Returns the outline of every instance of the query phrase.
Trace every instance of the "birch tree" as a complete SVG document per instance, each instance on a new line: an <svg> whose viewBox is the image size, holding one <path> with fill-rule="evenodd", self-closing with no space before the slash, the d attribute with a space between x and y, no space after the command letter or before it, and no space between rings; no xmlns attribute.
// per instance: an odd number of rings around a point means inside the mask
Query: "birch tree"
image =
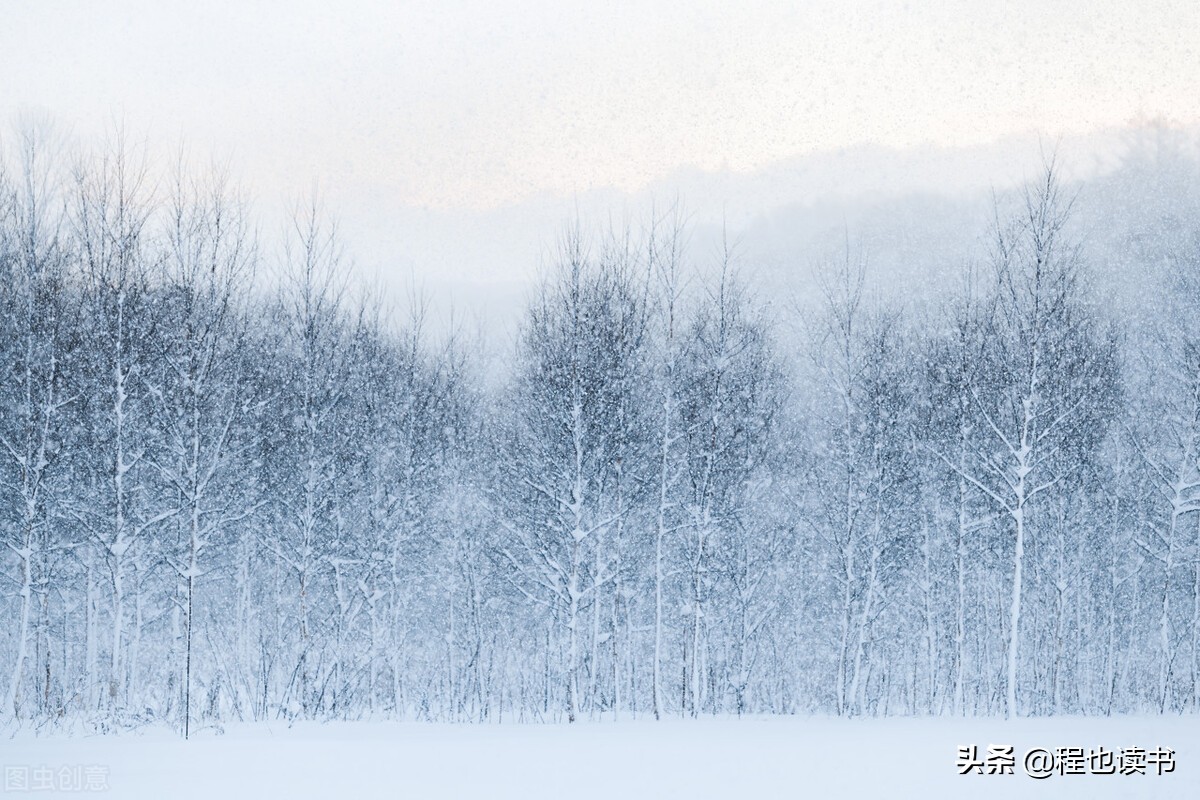
<svg viewBox="0 0 1200 800"><path fill-rule="evenodd" d="M152 397L161 441L152 458L168 499L152 520L174 518L178 538L165 555L180 580L179 602L183 611L182 726L185 738L190 734L198 583L212 567L208 557L214 547L234 548L236 541L230 528L245 519L255 508L254 484L238 479L248 471L247 446L243 433L248 417L259 409L247 392L244 311L238 297L249 284L257 257L244 211L219 174L206 182L188 180L179 174L172 193L165 233L168 249L162 263L162 304L172 323L162 335L164 345L160 369L143 379Z"/></svg>
<svg viewBox="0 0 1200 800"><path fill-rule="evenodd" d="M566 236L559 265L530 309L521 338L517 384L514 395L516 419L505 450L506 465L502 471L513 501L497 508L501 522L512 537L501 553L520 578L514 585L526 598L548 609L567 638L563 679L568 721L575 721L580 711L585 610L614 577L599 539L626 514L626 503L616 501L609 478L618 452L617 442L634 409L622 395L630 389L629 374L640 355L641 297L628 283L630 277L616 262L595 263L590 257L578 227Z"/></svg>
<svg viewBox="0 0 1200 800"><path fill-rule="evenodd" d="M996 310L990 328L985 371L972 391L977 437L962 476L1010 518L1012 548L1011 573L1005 654L1006 714L1017 716L1022 613L1027 539L1033 530L1032 504L1047 491L1065 491L1077 471L1080 455L1094 447L1103 430L1107 412L1097 401L1099 383L1111 377L1111 354L1101 345L1083 300L1078 249L1068 238L1067 225L1071 206L1052 163L1038 182L1025 190L1019 210L1009 222L996 224L992 258L995 277Z"/></svg>
<svg viewBox="0 0 1200 800"><path fill-rule="evenodd" d="M60 210L56 207L54 170L46 131L29 125L18 131L17 173L12 184L0 179L0 270L0 311L5 332L2 388L6 410L0 417L4 464L0 478L5 496L4 545L17 558L19 605L15 622L15 648L0 715L18 716L38 709L47 713L50 688L50 655L43 647L45 662L33 666L42 673L40 698L28 689L27 670L32 635L47 623L51 584L51 561L58 545L49 528L56 509L52 496L64 488L56 483L71 402L67 370L77 343L71 333L78 319L66 287L68 252L63 248Z"/></svg>
<svg viewBox="0 0 1200 800"><path fill-rule="evenodd" d="M128 672L125 657L128 620L127 606L134 563L144 563L140 551L146 531L170 515L156 512L149 507L148 472L143 457L151 443L145 385L153 359L155 327L151 279L151 247L145 230L153 208L149 193L147 167L119 131L108 147L75 167L71 221L87 309L90 371L81 410L91 423L86 448L93 457L99 493L77 498L74 515L96 543L109 576L111 595L110 670L102 703L113 712L120 712L128 700Z"/></svg>
<svg viewBox="0 0 1200 800"><path fill-rule="evenodd" d="M667 577L670 561L666 548L674 543L673 535L684 525L680 513L679 483L684 471L681 442L684 436L681 417L683 368L687 344L682 305L684 232L681 220L676 218L661 235L656 225L649 238L648 265L657 287L655 352L654 363L657 372L654 387L660 418L656 431L657 489L653 552L653 588L654 595L653 646L651 672L651 705L655 719L661 719L665 712L663 681L664 608Z"/></svg>
<svg viewBox="0 0 1200 800"><path fill-rule="evenodd" d="M321 584L338 530L337 505L339 445L337 438L338 424L349 394L348 370L354 359L350 350L354 340L344 304L346 281L344 255L337 231L315 201L294 215L281 273L285 283L277 313L286 350L276 375L281 389L272 409L276 417L273 434L279 442L268 468L267 488L273 500L272 520L275 530L265 538L264 544L295 578L295 665L288 682L288 713L307 717L316 711L320 700L312 693L315 676L321 668L321 651L316 638L313 610L321 604Z"/></svg>
<svg viewBox="0 0 1200 800"><path fill-rule="evenodd" d="M1200 282L1196 278L1197 261L1191 248L1179 248L1168 260L1168 271L1163 277L1164 310L1146 336L1145 347L1157 357L1141 364L1137 378L1142 399L1130 430L1131 438L1155 490L1153 504L1158 512L1145 524L1144 533L1136 537L1139 547L1161 567L1157 590L1157 675L1156 700L1160 713L1170 706L1170 689L1183 627L1190 629L1192 703L1196 702L1197 629L1200 625L1200 558L1200 536L1189 535L1200 510L1200 332L1195 319L1200 307ZM1192 558L1192 610L1177 607L1189 592L1179 585L1186 577L1188 555ZM1179 617L1190 616L1187 624Z"/></svg>
<svg viewBox="0 0 1200 800"><path fill-rule="evenodd" d="M746 503L753 496L752 483L765 458L781 395L780 374L775 363L766 316L755 304L735 270L729 248L724 247L715 276L691 321L684 381L687 392L681 409L682 429L686 436L685 490L686 542L683 549L688 581L686 604L687 638L683 694L686 711L695 717L704 705L710 680L707 636L720 567L715 558L745 559L746 531L752 514ZM742 660L732 684L736 694L742 699L748 662ZM743 628L744 640L752 634L751 628Z"/></svg>

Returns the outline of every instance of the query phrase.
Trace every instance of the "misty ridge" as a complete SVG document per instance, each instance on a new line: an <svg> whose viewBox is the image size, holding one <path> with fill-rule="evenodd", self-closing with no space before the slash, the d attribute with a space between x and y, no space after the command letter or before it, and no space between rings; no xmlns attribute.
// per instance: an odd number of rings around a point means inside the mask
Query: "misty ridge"
<svg viewBox="0 0 1200 800"><path fill-rule="evenodd" d="M186 734L236 721L379 718L524 722L727 714L1008 715L1200 712L1200 150L1195 135L1160 126L1129 132L1118 158L1081 180L1069 176L1070 150L1047 148L1022 187L912 193L746 217L731 231L674 200L621 216L562 212L543 237L550 255L526 291L513 329L473 319L434 320L435 297L390 298L361 280L332 215L315 202L298 204L278 246L270 242L232 176L182 165L161 170L120 136L70 153L32 126L5 137L0 202L0 725L79 725L104 732L165 723Z"/></svg>

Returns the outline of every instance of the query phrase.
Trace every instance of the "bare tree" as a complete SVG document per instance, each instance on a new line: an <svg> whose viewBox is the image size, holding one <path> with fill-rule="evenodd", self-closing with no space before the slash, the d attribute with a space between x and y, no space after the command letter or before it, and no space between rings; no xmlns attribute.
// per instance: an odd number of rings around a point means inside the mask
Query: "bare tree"
<svg viewBox="0 0 1200 800"><path fill-rule="evenodd" d="M1082 301L1078 277L1078 250L1066 237L1070 207L1052 162L1038 183L1026 189L1021 210L1009 223L996 223L993 255L996 301L984 366L972 391L976 439L965 470L947 458L946 462L1009 517L1012 525L1012 571L1006 651L1006 713L1011 717L1017 714L1018 671L1026 541L1030 531L1030 504L1051 490L1063 491L1104 431L1105 411L1098 385L1112 377L1111 353L1098 339Z"/></svg>
<svg viewBox="0 0 1200 800"><path fill-rule="evenodd" d="M560 265L530 311L522 337L514 426L510 433L502 473L515 504L496 503L499 517L512 539L500 552L521 579L514 584L530 600L549 609L567 636L564 679L568 721L576 721L581 708L582 629L586 605L598 603L600 591L615 577L599 540L628 512L625 500L617 501L610 478L623 429L630 424L633 410L626 399L635 360L641 358L640 330L644 325L643 296L630 285L631 273L624 265L609 260L597 265L590 258L578 227L565 237Z"/></svg>
<svg viewBox="0 0 1200 800"><path fill-rule="evenodd" d="M181 540L166 553L180 583L179 601L184 612L183 635L182 725L185 738L190 735L197 585L207 572L206 560L213 546L234 546L230 528L248 517L256 507L254 487L236 479L247 466L243 428L262 404L247 395L247 355L243 349L246 315L239 298L250 284L256 262L254 239L244 209L219 173L206 183L185 178L182 168L176 175L165 228L167 251L161 265L161 304L172 320L170 328L162 333L163 352L156 372L143 378L153 401L160 442L152 458L169 500L143 524L173 517Z"/></svg>
<svg viewBox="0 0 1200 800"><path fill-rule="evenodd" d="M0 441L6 458L2 484L13 519L1 529L7 549L17 557L19 570L16 650L0 713L18 716L25 710L50 711L51 672L49 647L37 647L44 659L34 667L41 673L39 698L23 693L30 642L35 624L45 637L53 572L52 558L61 554L61 544L51 533L50 522L57 509L52 501L66 423L65 413L74 399L69 393L67 370L71 360L76 312L66 288L68 250L64 249L49 134L45 128L30 123L18 131L17 173L14 185L0 179L0 271L0 311L5 332L2 388L6 407Z"/></svg>

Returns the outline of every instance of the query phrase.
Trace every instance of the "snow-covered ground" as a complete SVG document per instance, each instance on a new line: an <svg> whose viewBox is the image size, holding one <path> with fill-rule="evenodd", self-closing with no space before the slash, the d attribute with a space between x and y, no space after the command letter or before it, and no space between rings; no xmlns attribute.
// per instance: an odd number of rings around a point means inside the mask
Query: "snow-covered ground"
<svg viewBox="0 0 1200 800"><path fill-rule="evenodd" d="M1052 718L1015 720L763 718L609 722L568 725L463 725L376 723L236 726L219 736L207 731L185 743L167 731L88 737L18 733L0 739L1 798L92 795L85 784L107 784L106 797L157 800L161 798L494 798L605 798L741 798L914 797L1195 798L1200 796L1200 718L1170 716L1102 719ZM1038 781L1025 775L1022 756L1031 748L1081 747L1085 752L1100 746L1119 753L1124 748L1173 748L1175 772L1159 776L1152 765L1145 775L1054 775ZM1014 775L958 775L958 746L974 744L982 759L991 744L1013 745L1017 762Z"/></svg>

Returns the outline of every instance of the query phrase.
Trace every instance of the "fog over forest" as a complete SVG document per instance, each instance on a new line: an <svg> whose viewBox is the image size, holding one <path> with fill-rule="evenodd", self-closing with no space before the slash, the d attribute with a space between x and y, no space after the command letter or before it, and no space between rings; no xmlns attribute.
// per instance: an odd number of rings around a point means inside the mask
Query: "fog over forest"
<svg viewBox="0 0 1200 800"><path fill-rule="evenodd" d="M0 182L0 722L81 724L104 732L161 723L189 734L239 721L387 718L447 721L555 721L725 714L1024 715L1200 712L1200 148L1195 130L1159 125L1123 130L1103 161L1069 142L1029 144L1023 175L881 193L875 184L836 192L839 169L805 200L787 188L787 171L743 180L745 203L667 183L637 197L560 202L531 248L542 253L503 289L467 272L478 293L453 311L435 281L380 287L356 256L320 194L290 205L284 234L233 172L148 157L145 143L120 133L70 146L43 126L21 124L4 136ZM381 240L403 248L403 218ZM910 164L959 164L938 153ZM781 199L753 201L772 185Z"/></svg>

